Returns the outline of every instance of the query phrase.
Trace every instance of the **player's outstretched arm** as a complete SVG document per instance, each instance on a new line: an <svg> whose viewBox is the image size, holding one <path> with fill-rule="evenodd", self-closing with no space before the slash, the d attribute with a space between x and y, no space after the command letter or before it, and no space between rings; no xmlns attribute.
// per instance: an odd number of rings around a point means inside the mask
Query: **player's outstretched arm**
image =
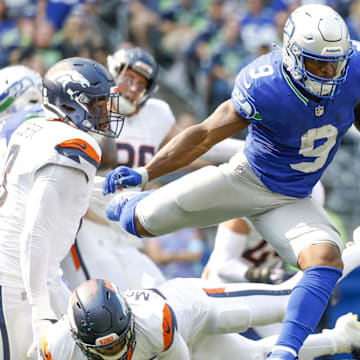
<svg viewBox="0 0 360 360"><path fill-rule="evenodd" d="M220 105L208 118L201 123L191 126L183 131L175 137L159 151L146 167L149 177L149 181L166 174L176 170L189 164L207 151L213 146L223 140L237 133L248 126L250 124L237 113L231 101L230 99Z"/></svg>
<svg viewBox="0 0 360 360"><path fill-rule="evenodd" d="M146 181L152 180L186 166L206 152L213 146L223 140L232 136L247 127L249 123L237 113L231 101L231 99L222 104L205 120L201 123L189 127L177 135L158 152L146 167L134 170L123 166L114 170L108 174L104 186L104 194L115 191L115 186L125 187L132 186L145 185Z"/></svg>

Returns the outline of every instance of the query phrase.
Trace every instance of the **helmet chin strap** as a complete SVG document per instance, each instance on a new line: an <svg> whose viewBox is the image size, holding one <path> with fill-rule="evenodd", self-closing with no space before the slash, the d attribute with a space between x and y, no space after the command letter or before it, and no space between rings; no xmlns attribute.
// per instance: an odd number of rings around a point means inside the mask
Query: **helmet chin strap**
<svg viewBox="0 0 360 360"><path fill-rule="evenodd" d="M118 111L121 115L122 114L129 116L134 114L136 110L136 106L133 104L128 100L122 96L119 97L118 106Z"/></svg>

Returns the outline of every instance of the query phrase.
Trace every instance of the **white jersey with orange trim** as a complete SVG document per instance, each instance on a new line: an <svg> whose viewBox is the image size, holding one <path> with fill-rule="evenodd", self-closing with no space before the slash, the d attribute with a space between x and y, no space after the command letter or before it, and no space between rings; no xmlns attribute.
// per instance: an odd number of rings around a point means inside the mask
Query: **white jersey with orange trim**
<svg viewBox="0 0 360 360"><path fill-rule="evenodd" d="M7 158L0 182L1 186L0 199L0 290L4 296L0 304L0 308L4 321L2 325L4 329L0 354L10 354L11 359L23 359L32 340L31 325L33 334L37 334L41 329L43 319L55 319L65 312L70 293L59 276L59 264L69 250L78 230L81 219L87 210L92 190L96 169L100 165L101 149L91 136L64 122L35 117L21 125L11 137L7 153ZM30 325L23 314L30 311Z"/></svg>
<svg viewBox="0 0 360 360"><path fill-rule="evenodd" d="M136 344L131 360L149 360L155 357L164 360L187 360L191 358L192 349L203 336L245 331L253 323L266 323L282 317L285 312L287 300L290 290L287 286L258 284L225 284L213 283L199 279L187 279L177 278L167 282L155 289L141 290L127 290L123 294L135 317L135 324ZM39 352L37 359L47 359L58 360L62 359L77 360L87 359L75 345L71 336L68 321L62 321L48 328L42 342L42 348ZM273 310L270 315L267 309L260 309L258 304L271 300Z"/></svg>
<svg viewBox="0 0 360 360"><path fill-rule="evenodd" d="M118 139L116 139L118 155L118 165L125 165L134 168L143 166L151 160L156 153L174 125L175 125L175 118L168 104L160 99L151 98L146 103L138 112L131 116L126 118L123 130Z"/></svg>
<svg viewBox="0 0 360 360"><path fill-rule="evenodd" d="M7 155L7 160L2 178L0 201L0 285L23 287L23 281L19 262L20 256L19 240L25 225L28 194L33 184L37 171L49 164L78 169L83 172L88 181L89 186L86 192L86 198L79 197L79 201L76 205L78 213L85 214L84 206L88 204L93 186L92 185L96 170L100 162L101 151L95 140L89 135L78 129L59 121L50 121L43 118L29 120L21 125L13 135L9 144ZM72 222L72 219L58 219L62 226L56 230L61 230L57 235L50 229L53 237L51 241L59 245L53 255L65 256L64 252L69 244L65 244L65 239L73 241L75 236L68 237L69 228L64 225ZM73 217L77 224L72 224L72 233L78 229L80 219Z"/></svg>
<svg viewBox="0 0 360 360"><path fill-rule="evenodd" d="M156 289L138 290L128 290L122 293L135 316L136 345L131 360L150 360L155 357L160 360L187 360L191 359L202 360L215 360L229 358L229 354L236 354L245 359L265 359L275 341L275 337L265 345L246 339L237 334L253 326L260 326L282 321L285 316L290 292L302 277L302 272L298 272L294 277L279 285L244 283L227 284L192 278L179 278L167 281ZM62 320L46 329L36 355L32 360L86 360L85 356L76 344L70 332L69 321L65 316ZM346 350L337 346L335 334L327 338L325 334L321 342L318 334L307 338L304 347L308 346L308 354L302 358L300 352L300 359L307 359L327 354L351 351L349 343ZM359 266L360 244L345 248L342 256L345 266L342 279ZM271 311L268 310L271 303Z"/></svg>
<svg viewBox="0 0 360 360"><path fill-rule="evenodd" d="M132 310L135 316L136 345L131 360L149 360L154 358L163 359L189 360L190 356L188 348L178 327L177 316L169 301L161 292L161 290L154 289L152 290L127 290L123 294ZM87 358L76 345L71 335L68 319L65 317L50 328L45 334L42 339L37 359L45 359L60 360L64 359L71 360L81 360ZM188 306L185 303L182 307L185 317L193 323L193 318L199 310L193 306ZM180 310L179 315L183 315Z"/></svg>
<svg viewBox="0 0 360 360"><path fill-rule="evenodd" d="M83 223L71 252L62 263L62 268L69 287L73 289L83 281L92 278L102 278L114 282L120 289L156 286L166 280L156 265L145 255L134 247L138 248L143 247L142 241L126 233L118 225L114 231L106 218L104 209L110 198L102 195L102 179L93 194L89 209L105 220L103 224L87 219ZM143 107L133 115L126 118L124 126L120 136L116 140L119 165L126 165L134 168L142 166L150 161L159 149L176 122L174 115L167 103L159 99L150 98ZM103 256L99 257L100 252Z"/></svg>

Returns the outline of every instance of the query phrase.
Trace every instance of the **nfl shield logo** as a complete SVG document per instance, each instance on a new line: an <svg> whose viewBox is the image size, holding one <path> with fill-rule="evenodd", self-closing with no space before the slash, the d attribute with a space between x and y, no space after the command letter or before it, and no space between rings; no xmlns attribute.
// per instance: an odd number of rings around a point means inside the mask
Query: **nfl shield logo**
<svg viewBox="0 0 360 360"><path fill-rule="evenodd" d="M315 107L315 115L318 116L322 116L324 112L324 106L320 105L319 105Z"/></svg>

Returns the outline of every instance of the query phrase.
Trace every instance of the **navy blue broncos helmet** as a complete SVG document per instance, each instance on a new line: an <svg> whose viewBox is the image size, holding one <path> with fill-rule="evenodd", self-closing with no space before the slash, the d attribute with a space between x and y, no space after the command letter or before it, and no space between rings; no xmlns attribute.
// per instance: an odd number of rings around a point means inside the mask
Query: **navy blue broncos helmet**
<svg viewBox="0 0 360 360"><path fill-rule="evenodd" d="M130 115L143 106L157 88L158 65L153 56L140 47L134 47L132 48L125 48L117 50L113 55L109 55L107 59L107 65L110 72L114 79L116 80L129 68L145 77L147 79L148 83L147 87L135 104L131 103L124 98L121 98L120 103L120 111L124 110L125 115Z"/></svg>
<svg viewBox="0 0 360 360"><path fill-rule="evenodd" d="M107 281L97 279L83 282L80 286L73 291L68 310L68 316L72 335L76 343L88 359L101 360L105 359L112 360L130 360L134 350L136 342L134 327L134 316L124 297L119 292L115 285Z"/></svg>
<svg viewBox="0 0 360 360"><path fill-rule="evenodd" d="M46 113L52 117L64 119L64 121L71 122L84 131L88 131L111 137L118 137L122 129L124 120L124 116L115 111L118 107L119 93L110 74L104 66L93 60L77 57L73 57L61 61L52 66L46 74L43 80L43 103Z"/></svg>

